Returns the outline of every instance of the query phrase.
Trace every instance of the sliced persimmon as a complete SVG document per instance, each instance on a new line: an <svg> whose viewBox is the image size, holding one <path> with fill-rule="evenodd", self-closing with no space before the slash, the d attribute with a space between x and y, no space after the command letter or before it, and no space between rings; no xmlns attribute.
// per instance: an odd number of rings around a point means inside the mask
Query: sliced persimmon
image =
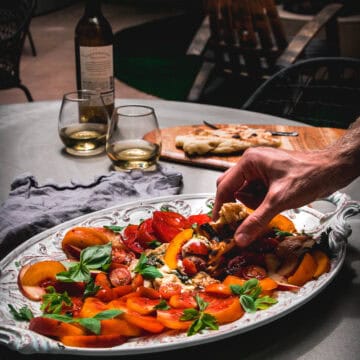
<svg viewBox="0 0 360 360"><path fill-rule="evenodd" d="M141 335L142 331L142 329L137 326L134 325L129 323L125 320L115 318L117 319L112 319L102 320L101 323L101 335L121 335L131 337L136 337Z"/></svg>
<svg viewBox="0 0 360 360"><path fill-rule="evenodd" d="M313 250L310 254L314 257L317 266L315 272L313 276L316 279L321 276L321 275L330 271L330 269L331 265L330 260L326 253L320 250Z"/></svg>
<svg viewBox="0 0 360 360"><path fill-rule="evenodd" d="M309 281L312 280L314 275L317 268L317 265L315 260L311 254L306 252L294 274L288 277L288 283L293 285L302 286Z"/></svg>
<svg viewBox="0 0 360 360"><path fill-rule="evenodd" d="M72 347L100 348L107 348L117 346L123 344L128 339L124 336L120 335L86 335L84 336L65 336L60 338L60 340L64 345Z"/></svg>
<svg viewBox="0 0 360 360"><path fill-rule="evenodd" d="M184 310L182 309L171 309L169 310L157 310L157 320L166 327L170 329L181 330L186 330L191 326L192 322L193 321L184 321L180 320L183 314Z"/></svg>
<svg viewBox="0 0 360 360"><path fill-rule="evenodd" d="M34 317L30 321L29 329L39 334L47 336L56 338L64 336L72 336L76 335L77 336L84 335L85 331L81 328L75 325L59 321L54 319L42 317Z"/></svg>
<svg viewBox="0 0 360 360"><path fill-rule="evenodd" d="M208 313L214 316L219 324L224 324L232 322L237 320L243 316L244 311L237 296L233 296L225 298L221 298L210 295L205 293L201 293L200 296L204 301L208 302L208 305L205 310L205 313Z"/></svg>
<svg viewBox="0 0 360 360"><path fill-rule="evenodd" d="M158 299L152 299L145 297L140 296L136 297L132 297L127 299L126 305L128 309L135 311L142 315L147 315L152 313L156 311L155 306L159 304L160 300Z"/></svg>
<svg viewBox="0 0 360 360"><path fill-rule="evenodd" d="M74 227L67 232L64 237L62 241L62 248L64 252L69 258L74 259L78 259L80 255L81 250L87 247L92 246L101 245L105 244L109 242L118 243L120 235L116 234L112 231L108 229L99 227Z"/></svg>
<svg viewBox="0 0 360 360"><path fill-rule="evenodd" d="M22 267L19 273L18 278L18 284L19 288L23 295L32 300L37 301L41 300L43 295L46 293L44 284L48 284L56 281L56 274L63 271L67 271L64 265L57 261L47 260L45 261L41 261L33 264L29 264Z"/></svg>

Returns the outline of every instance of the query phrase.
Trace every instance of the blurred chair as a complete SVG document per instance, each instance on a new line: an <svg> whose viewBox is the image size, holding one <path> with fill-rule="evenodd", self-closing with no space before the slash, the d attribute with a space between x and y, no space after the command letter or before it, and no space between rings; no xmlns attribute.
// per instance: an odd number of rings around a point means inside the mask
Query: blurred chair
<svg viewBox="0 0 360 360"><path fill-rule="evenodd" d="M316 36L321 29L325 27L329 46L333 55L339 54L336 16L342 8L343 4L331 4L325 7L297 33L290 43L286 37L274 0L205 0L205 11L207 15L188 49L187 54L200 56L204 61L188 96L188 101L199 101L213 72L222 76L249 80L243 85L255 88L282 67L288 66L296 62L303 54L310 41Z"/></svg>
<svg viewBox="0 0 360 360"><path fill-rule="evenodd" d="M263 83L245 103L241 109L263 113L303 122L314 126L346 128L360 115L360 59L337 57L328 57L326 58L316 58L300 61L293 65L281 70Z"/></svg>
<svg viewBox="0 0 360 360"><path fill-rule="evenodd" d="M29 90L21 81L20 76L20 63L25 37L29 34L29 28L35 5L35 0L2 0L0 7L0 89L19 88L24 91L28 101L34 101Z"/></svg>

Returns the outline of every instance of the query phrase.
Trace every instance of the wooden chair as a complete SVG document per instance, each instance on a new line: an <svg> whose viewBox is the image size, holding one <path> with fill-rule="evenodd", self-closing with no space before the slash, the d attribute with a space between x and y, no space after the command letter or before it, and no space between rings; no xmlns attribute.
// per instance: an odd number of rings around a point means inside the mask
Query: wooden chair
<svg viewBox="0 0 360 360"><path fill-rule="evenodd" d="M342 8L342 4L331 4L322 9L312 20L305 24L293 39L289 43L284 30L274 0L205 0L206 15L187 52L188 55L197 55L203 57L203 63L188 96L187 101L199 101L211 74L215 71L219 74L235 77L246 77L258 81L263 81L280 69L296 62L304 52L305 48L321 29L325 27L329 45L332 49L332 54L339 54L336 16Z"/></svg>
<svg viewBox="0 0 360 360"><path fill-rule="evenodd" d="M21 81L20 76L20 62L25 39L26 36L29 35L29 27L36 3L35 0L7 0L1 2L0 9L0 89L19 88L24 91L28 101L34 101L29 90Z"/></svg>

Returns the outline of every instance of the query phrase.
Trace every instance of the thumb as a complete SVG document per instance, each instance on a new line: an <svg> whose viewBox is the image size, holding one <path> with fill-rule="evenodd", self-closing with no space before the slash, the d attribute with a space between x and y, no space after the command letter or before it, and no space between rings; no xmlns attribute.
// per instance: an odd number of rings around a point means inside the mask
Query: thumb
<svg viewBox="0 0 360 360"><path fill-rule="evenodd" d="M276 212L271 208L262 204L252 213L245 218L245 219L237 229L234 235L235 240L236 244L240 247L246 247L251 243L263 232L267 225L276 214Z"/></svg>

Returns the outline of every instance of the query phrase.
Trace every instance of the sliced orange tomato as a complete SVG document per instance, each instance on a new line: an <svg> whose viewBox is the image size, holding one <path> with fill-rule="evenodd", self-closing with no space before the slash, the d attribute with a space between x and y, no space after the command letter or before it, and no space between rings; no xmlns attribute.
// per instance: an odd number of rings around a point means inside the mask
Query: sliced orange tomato
<svg viewBox="0 0 360 360"><path fill-rule="evenodd" d="M214 283L207 285L205 288L205 292L209 294L223 297L227 297L232 295L232 292L229 286L223 283Z"/></svg>
<svg viewBox="0 0 360 360"><path fill-rule="evenodd" d="M118 309L125 312L120 317L125 320L129 323L149 332L154 333L159 333L163 331L164 327L156 318L152 316L142 315L135 311L129 309L120 299L117 299L112 301L108 304L109 308Z"/></svg>
<svg viewBox="0 0 360 360"><path fill-rule="evenodd" d="M146 297L150 299L159 299L161 296L160 292L152 288L144 287L145 286L140 286L139 288L138 286L137 292L138 292L140 296Z"/></svg>
<svg viewBox="0 0 360 360"><path fill-rule="evenodd" d="M201 293L200 296L204 301L208 302L208 305L204 313L208 313L214 316L219 324L224 324L235 321L242 317L244 313L244 311L237 296L232 296L225 298L221 298L210 295L205 293Z"/></svg>
<svg viewBox="0 0 360 360"><path fill-rule="evenodd" d="M86 298L82 307L82 308L79 313L79 317L84 318L92 317L101 312L109 309L108 305L106 304L102 301L101 300L94 297L89 297L87 298Z"/></svg>
<svg viewBox="0 0 360 360"><path fill-rule="evenodd" d="M131 310L135 311L142 315L147 315L155 312L156 311L155 306L159 304L160 300L158 299L152 299L145 297L139 296L137 297L132 297L127 299L126 304L127 308Z"/></svg>
<svg viewBox="0 0 360 360"><path fill-rule="evenodd" d="M178 308L182 309L189 308L196 308L197 306L196 299L195 301L194 294L191 292L183 292L183 293L172 295L169 300L169 305L174 308Z"/></svg>
<svg viewBox="0 0 360 360"><path fill-rule="evenodd" d="M205 313L208 313L214 316L219 324L223 324L235 321L242 317L244 313L244 311L237 296L232 296L225 298L221 298L205 293L201 293L200 296L204 301L208 302L208 305L205 310Z"/></svg>
<svg viewBox="0 0 360 360"><path fill-rule="evenodd" d="M157 310L157 320L166 327L170 329L181 330L186 330L191 326L192 322L193 321L184 321L180 320L180 319L183 314L183 309L171 309L169 310Z"/></svg>
<svg viewBox="0 0 360 360"><path fill-rule="evenodd" d="M193 229L185 229L180 232L172 239L167 248L164 257L165 264L171 269L176 269L179 256L180 255L182 246L189 240L192 238L193 234Z"/></svg>
<svg viewBox="0 0 360 360"><path fill-rule="evenodd" d="M136 337L141 335L142 331L142 329L134 325L129 323L125 320L116 318L117 319L111 319L101 320L101 335L120 335L132 337Z"/></svg>

